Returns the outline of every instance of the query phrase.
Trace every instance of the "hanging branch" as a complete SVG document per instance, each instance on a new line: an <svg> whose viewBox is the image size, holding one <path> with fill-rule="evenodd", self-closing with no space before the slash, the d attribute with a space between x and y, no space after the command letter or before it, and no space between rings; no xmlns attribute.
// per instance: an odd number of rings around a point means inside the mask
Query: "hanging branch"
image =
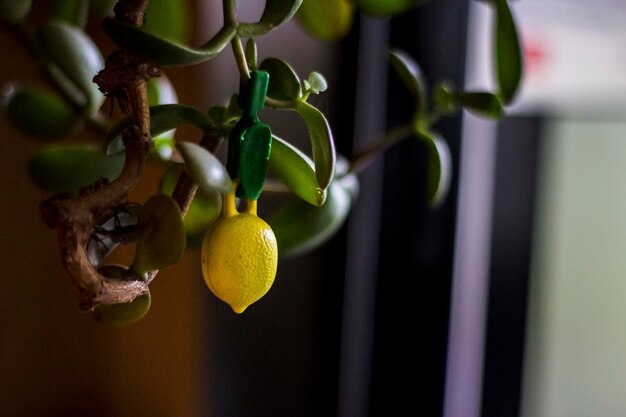
<svg viewBox="0 0 626 417"><path fill-rule="evenodd" d="M143 277L138 277L134 280L112 280L99 273L89 259L87 252L87 244L92 237L96 222L100 217L120 204L132 188L136 185L143 170L149 151L153 145L149 132L150 120L147 92L147 82L150 78L160 76L160 71L158 67L142 62L138 62L121 51L115 51L108 57L105 68L93 78L105 95L116 98L123 111L132 115L133 125L122 133L125 147L125 165L119 177L111 183L104 178L92 185L81 189L77 196L64 194L55 196L43 202L40 207L44 222L49 226L56 229L61 252L63 265L70 274L79 292L80 305L83 310L90 311L100 304L115 304L129 302L148 291L148 284L156 274L156 270ZM143 25L143 19L148 0L121 0L115 8L115 16L118 20L138 26Z"/></svg>

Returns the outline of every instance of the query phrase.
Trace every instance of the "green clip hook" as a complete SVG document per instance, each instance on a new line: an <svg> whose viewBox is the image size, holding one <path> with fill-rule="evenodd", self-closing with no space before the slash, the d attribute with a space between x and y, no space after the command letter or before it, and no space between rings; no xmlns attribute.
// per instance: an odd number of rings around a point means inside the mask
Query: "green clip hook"
<svg viewBox="0 0 626 417"><path fill-rule="evenodd" d="M266 178L272 139L270 126L259 121L258 113L264 106L269 80L269 75L266 71L251 71L251 77L246 84L240 86L239 103L243 113L240 119L231 130L228 149L227 168L231 178L239 178L240 184L237 190L237 197L257 200L261 193Z"/></svg>

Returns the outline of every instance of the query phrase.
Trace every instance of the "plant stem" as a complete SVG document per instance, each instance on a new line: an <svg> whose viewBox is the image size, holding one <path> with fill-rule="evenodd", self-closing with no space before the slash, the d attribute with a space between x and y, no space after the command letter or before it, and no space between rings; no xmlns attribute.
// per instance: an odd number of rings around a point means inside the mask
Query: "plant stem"
<svg viewBox="0 0 626 417"><path fill-rule="evenodd" d="M250 80L250 74L248 64L245 55L244 49L239 35L236 35L231 42L232 49L234 54L237 65L241 78L245 81Z"/></svg>
<svg viewBox="0 0 626 417"><path fill-rule="evenodd" d="M372 141L368 146L353 157L350 163L350 172L358 174L365 170L376 158L379 155L384 151L415 132L412 125L406 124L395 128L385 133Z"/></svg>

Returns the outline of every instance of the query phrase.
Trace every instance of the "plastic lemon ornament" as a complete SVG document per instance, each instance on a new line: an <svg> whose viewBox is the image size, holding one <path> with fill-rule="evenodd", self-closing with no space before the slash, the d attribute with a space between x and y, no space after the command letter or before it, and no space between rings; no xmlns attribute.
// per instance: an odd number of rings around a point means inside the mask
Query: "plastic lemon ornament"
<svg viewBox="0 0 626 417"><path fill-rule="evenodd" d="M256 215L256 201L246 199L246 208L241 214L237 211L235 203L235 191L225 194L222 215L205 235L202 246L202 270L205 281L211 291L219 298L229 304L235 313L241 313L250 305L258 300L267 293L274 281L277 269L278 256L276 239L271 227ZM237 188L235 183L233 190Z"/></svg>

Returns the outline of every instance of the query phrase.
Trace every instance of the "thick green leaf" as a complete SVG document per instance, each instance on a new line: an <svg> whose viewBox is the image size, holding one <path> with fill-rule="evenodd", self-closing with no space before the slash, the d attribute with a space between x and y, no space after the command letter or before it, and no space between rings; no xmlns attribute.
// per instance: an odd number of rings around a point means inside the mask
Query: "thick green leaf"
<svg viewBox="0 0 626 417"><path fill-rule="evenodd" d="M188 0L150 0L146 12L144 30L149 33L158 37L180 43L184 43L190 40L193 21L191 17L191 7Z"/></svg>
<svg viewBox="0 0 626 417"><path fill-rule="evenodd" d="M304 101L297 101L295 109L304 120L308 128L311 142L317 182L320 188L325 189L331 182L334 174L336 158L335 149L331 129L323 113L316 108Z"/></svg>
<svg viewBox="0 0 626 417"><path fill-rule="evenodd" d="M199 188L184 218L188 240L199 242L210 225L218 218L222 208L222 197L220 193L216 192L212 192L208 193ZM175 164L168 168L161 179L160 186L160 192L166 194L171 195L175 187L177 181L184 168L184 164Z"/></svg>
<svg viewBox="0 0 626 417"><path fill-rule="evenodd" d="M276 236L278 245L278 252L281 257L293 257L316 248L328 241L340 228L344 223L348 215L358 189L358 179L354 174L349 175L334 181L328 189L328 196L324 205L320 207L316 207L301 201L295 203L276 213L269 221L270 225Z"/></svg>
<svg viewBox="0 0 626 417"><path fill-rule="evenodd" d="M86 26L88 18L90 2L83 0L56 0L51 3L51 10L50 15L51 19L57 20L83 28Z"/></svg>
<svg viewBox="0 0 626 417"><path fill-rule="evenodd" d="M5 107L9 120L22 131L42 139L52 139L61 137L72 131L78 119L73 110L64 99L55 92L33 87L13 87L5 99Z"/></svg>
<svg viewBox="0 0 626 417"><path fill-rule="evenodd" d="M286 62L277 58L266 58L261 64L259 68L270 74L267 96L279 100L298 100L302 95L300 80L294 69Z"/></svg>
<svg viewBox="0 0 626 417"><path fill-rule="evenodd" d="M151 78L148 83L148 101L151 106L166 104L176 104L178 100L176 93L169 79L163 74L157 78ZM168 160L172 158L174 146L175 146L174 139L176 129L172 129L152 137L154 145L154 150L161 159Z"/></svg>
<svg viewBox="0 0 626 417"><path fill-rule="evenodd" d="M189 142L180 142L176 145L181 152L191 176L201 189L208 193L213 192L218 192L224 195L232 190L232 183L231 179L222 163L212 154L200 146Z"/></svg>
<svg viewBox="0 0 626 417"><path fill-rule="evenodd" d="M388 17L395 16L420 5L427 0L355 0L355 2L360 11L364 14L375 17Z"/></svg>
<svg viewBox="0 0 626 417"><path fill-rule="evenodd" d="M306 202L315 206L321 206L324 202L326 198L326 191L318 186L316 178L314 165L310 158L293 146L282 139L274 135L272 143L272 151L270 155L269 166L269 171L278 178L293 192Z"/></svg>
<svg viewBox="0 0 626 417"><path fill-rule="evenodd" d="M151 233L137 244L135 258L130 269L142 276L149 271L161 269L174 265L182 258L186 245L186 236L183 216L177 203L169 196L161 194L152 197L145 203L139 215L138 224L143 225L148 225L152 228Z"/></svg>
<svg viewBox="0 0 626 417"><path fill-rule="evenodd" d="M84 186L90 185L104 177L110 181L117 178L121 172L124 164L124 154L117 154L108 156L99 150L88 146L54 146L45 149L38 153L29 163L28 169L31 177L37 185L45 190L53 193L68 192L75 192Z"/></svg>
<svg viewBox="0 0 626 417"><path fill-rule="evenodd" d="M352 26L354 10L354 5L351 1L345 0L305 0L298 11L296 15L301 26L312 35L321 40L337 40L342 38L348 33Z"/></svg>
<svg viewBox="0 0 626 417"><path fill-rule="evenodd" d="M95 113L104 101L104 97L96 85L92 82L93 78L104 66L104 60L98 48L83 30L71 25L60 22L48 22L41 27L39 33L41 42L54 64L62 71L63 75L77 87L85 95L85 102L79 104L84 104L90 114Z"/></svg>
<svg viewBox="0 0 626 417"><path fill-rule="evenodd" d="M236 29L230 26L224 27L206 44L196 49L158 37L131 25L119 22L114 19L103 19L103 28L110 38L121 48L140 58L158 65L167 66L182 66L200 63L212 58L220 53L229 43L237 33Z"/></svg>
<svg viewBox="0 0 626 417"><path fill-rule="evenodd" d="M496 9L496 22L494 34L496 72L500 93L505 104L509 103L514 97L517 91L521 81L523 69L523 61L520 43L514 19L508 5L507 0L497 0L494 2Z"/></svg>
<svg viewBox="0 0 626 417"><path fill-rule="evenodd" d="M393 50L389 52L389 59L392 66L414 99L416 112L421 115L425 112L427 105L427 91L426 82L419 66L415 60L402 50Z"/></svg>
<svg viewBox="0 0 626 417"><path fill-rule="evenodd" d="M471 111L476 113L481 116L496 119L502 117L502 104L499 97L489 92L463 92L459 95L458 99L462 106Z"/></svg>
<svg viewBox="0 0 626 417"><path fill-rule="evenodd" d="M178 98L175 90L169 79L165 74L161 74L161 76L157 78L151 78L148 83L148 95L149 105L152 106L167 104L178 104Z"/></svg>
<svg viewBox="0 0 626 417"><path fill-rule="evenodd" d="M207 115L193 107L179 104L157 105L150 108L151 123L150 130L152 136L156 137L165 132L175 129L184 124L192 125L203 131L207 131L211 127L211 123ZM129 127L132 123L131 117L127 116L114 125L107 135L107 141L106 152L110 154L123 151L124 149L123 143L120 135L125 128Z"/></svg>
<svg viewBox="0 0 626 417"><path fill-rule="evenodd" d="M428 150L428 195L431 208L438 208L445 200L449 191L452 173L452 160L450 150L446 141L437 134L423 132L418 135L426 143Z"/></svg>
<svg viewBox="0 0 626 417"><path fill-rule="evenodd" d="M151 305L151 295L149 289L148 292L136 298L131 303L124 303L109 305L100 305L95 308L93 312L94 319L100 323L117 327L135 323L145 316L149 310ZM139 278L135 274L126 267L121 265L104 265L98 269L98 273L110 279L121 280L131 280Z"/></svg>
<svg viewBox="0 0 626 417"><path fill-rule="evenodd" d="M296 12L300 6L303 0L266 0L264 11L258 23L250 23L240 22L237 30L241 37L253 37L265 34L275 29L290 19Z"/></svg>
<svg viewBox="0 0 626 417"><path fill-rule="evenodd" d="M23 21L28 15L31 9L33 1L31 0L0 0L0 19L1 19L10 23L17 24Z"/></svg>
<svg viewBox="0 0 626 417"><path fill-rule="evenodd" d="M271 131L268 125L263 123L256 123L247 129L244 135L244 139L241 145L239 169L240 186L238 190L238 195L254 201L258 199L262 191L267 174L272 141L272 136Z"/></svg>
<svg viewBox="0 0 626 417"><path fill-rule="evenodd" d="M444 114L449 114L453 112L457 109L458 105L455 94L454 88L449 84L445 82L439 82L435 87L433 92L434 110L437 112Z"/></svg>

